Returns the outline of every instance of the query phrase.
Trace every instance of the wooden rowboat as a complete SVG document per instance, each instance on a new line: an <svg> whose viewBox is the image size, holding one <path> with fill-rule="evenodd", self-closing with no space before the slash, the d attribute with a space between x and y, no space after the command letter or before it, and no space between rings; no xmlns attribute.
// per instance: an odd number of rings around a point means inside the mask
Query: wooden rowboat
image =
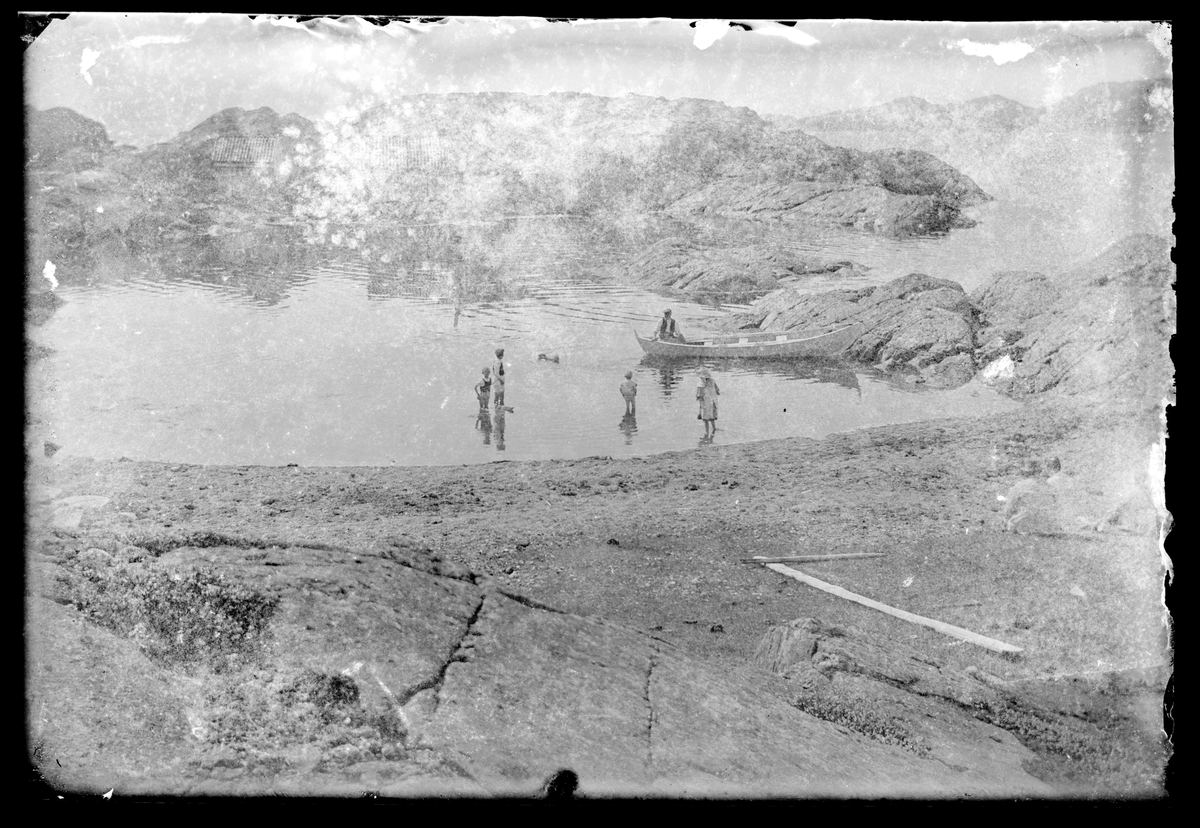
<svg viewBox="0 0 1200 828"><path fill-rule="evenodd" d="M853 324L829 332L818 334L799 332L762 332L713 336L707 339L683 342L662 341L644 338L635 332L638 342L646 353L654 356L677 357L781 358L786 357L826 357L836 355L846 350L866 330L863 324Z"/></svg>

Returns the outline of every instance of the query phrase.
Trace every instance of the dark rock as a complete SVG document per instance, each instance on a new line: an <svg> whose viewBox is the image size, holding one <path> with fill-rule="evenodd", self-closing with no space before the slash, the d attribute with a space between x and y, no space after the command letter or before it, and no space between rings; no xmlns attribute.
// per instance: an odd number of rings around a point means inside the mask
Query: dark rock
<svg viewBox="0 0 1200 828"><path fill-rule="evenodd" d="M885 368L919 371L928 369L925 375L947 388L970 380L976 370L973 356L976 324L973 309L960 284L915 273L876 287L809 294L790 288L780 289L755 302L749 311L734 315L724 323L727 329L800 330L820 332L861 322L866 329L845 353L850 358L879 364Z"/></svg>
<svg viewBox="0 0 1200 828"><path fill-rule="evenodd" d="M543 785L542 794L543 798L555 800L573 799L579 784L578 774L569 769L560 769L549 776Z"/></svg>
<svg viewBox="0 0 1200 828"><path fill-rule="evenodd" d="M954 388L966 384L975 376L976 366L974 358L968 353L960 353L933 364L924 366L921 370L922 375L931 387L948 388Z"/></svg>
<svg viewBox="0 0 1200 828"><path fill-rule="evenodd" d="M712 215L734 218L772 219L792 221L817 221L893 236L925 235L958 227L970 227L974 223L962 215L960 202L943 196L899 194L881 186L805 181L752 184L735 179L715 182L671 205L672 212Z"/></svg>

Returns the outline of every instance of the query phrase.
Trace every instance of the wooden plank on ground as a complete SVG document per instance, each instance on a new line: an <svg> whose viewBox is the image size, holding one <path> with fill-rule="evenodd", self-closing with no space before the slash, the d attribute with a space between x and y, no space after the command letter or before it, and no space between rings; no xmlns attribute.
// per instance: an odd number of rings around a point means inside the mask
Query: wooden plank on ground
<svg viewBox="0 0 1200 828"><path fill-rule="evenodd" d="M1022 648L980 635L971 631L889 606L825 582L779 563L767 563L767 568L834 595L919 625L928 627L942 633L997 652L1006 653L1022 653Z"/></svg>
<svg viewBox="0 0 1200 828"><path fill-rule="evenodd" d="M814 562L847 559L873 558L884 557L884 553L832 553L826 554L773 557L756 556L749 559L741 559L741 563L763 563Z"/></svg>

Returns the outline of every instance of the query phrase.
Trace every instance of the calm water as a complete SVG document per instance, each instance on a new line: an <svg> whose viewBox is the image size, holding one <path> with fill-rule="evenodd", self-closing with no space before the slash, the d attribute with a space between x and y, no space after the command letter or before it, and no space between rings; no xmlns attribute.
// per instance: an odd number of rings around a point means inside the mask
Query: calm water
<svg viewBox="0 0 1200 828"><path fill-rule="evenodd" d="M63 291L67 302L47 327L60 384L48 411L64 454L229 464L380 465L448 464L597 455L626 456L697 447L704 430L696 418L694 366L646 361L632 333L650 328L665 300L647 292L579 281L538 281L526 299L462 306L456 316L454 304L402 296L371 297L369 272L316 270L271 307L194 282L132 282L119 286ZM722 393L717 444L799 435L816 437L857 427L1006 408L1010 404L987 391L915 392L860 367L804 363L712 365ZM509 374L507 402L515 412L480 422L472 388L497 345L505 348ZM715 308L672 301L684 330L698 332L721 315ZM637 418L626 418L618 387L629 370L639 385ZM539 352L558 355L558 363L537 360Z"/></svg>
<svg viewBox="0 0 1200 828"><path fill-rule="evenodd" d="M704 434L694 398L696 365L661 365L645 359L632 332L650 330L664 307L671 307L688 335L714 329L717 319L738 306L710 307L614 284L613 266L632 251L679 228L649 227L622 237L580 221L530 218L482 229L466 247L468 260L400 261L387 249L316 248L283 231L238 235L164 249L155 261L108 265L58 289L66 303L33 336L56 351L49 359L57 382L51 398L33 401L53 427L62 455L228 464L375 465L453 464L602 455L619 457L698 447ZM1001 199L980 209L980 226L934 238L899 240L837 230L708 222L695 229L697 244L769 241L821 256L852 259L872 268L862 285L917 271L958 281L969 291L999 270L1034 269L1051 274L1096 253L1128 227L1088 212L1086 188L1075 196L1079 210L1060 209L1045 197ZM974 385L952 391L918 390L859 365L709 363L722 392L716 444L828 433L884 424L1004 410L1015 404ZM498 346L506 349L510 414L480 421L472 388ZM476 300L455 299L454 269L486 269L490 282L472 287ZM628 370L640 386L636 419L626 418L618 388ZM844 286L813 280L812 290ZM556 354L558 363L537 360L539 353Z"/></svg>

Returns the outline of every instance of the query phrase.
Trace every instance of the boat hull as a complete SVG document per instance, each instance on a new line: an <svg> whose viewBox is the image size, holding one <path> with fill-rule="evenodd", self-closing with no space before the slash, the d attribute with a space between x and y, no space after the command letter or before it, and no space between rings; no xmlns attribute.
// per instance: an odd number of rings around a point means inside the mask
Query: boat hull
<svg viewBox="0 0 1200 828"><path fill-rule="evenodd" d="M717 336L707 340L682 343L646 339L635 333L639 343L646 353L653 356L672 357L729 358L769 358L826 357L835 356L847 350L863 332L863 325L856 324L822 334L805 336L801 335L763 333Z"/></svg>

